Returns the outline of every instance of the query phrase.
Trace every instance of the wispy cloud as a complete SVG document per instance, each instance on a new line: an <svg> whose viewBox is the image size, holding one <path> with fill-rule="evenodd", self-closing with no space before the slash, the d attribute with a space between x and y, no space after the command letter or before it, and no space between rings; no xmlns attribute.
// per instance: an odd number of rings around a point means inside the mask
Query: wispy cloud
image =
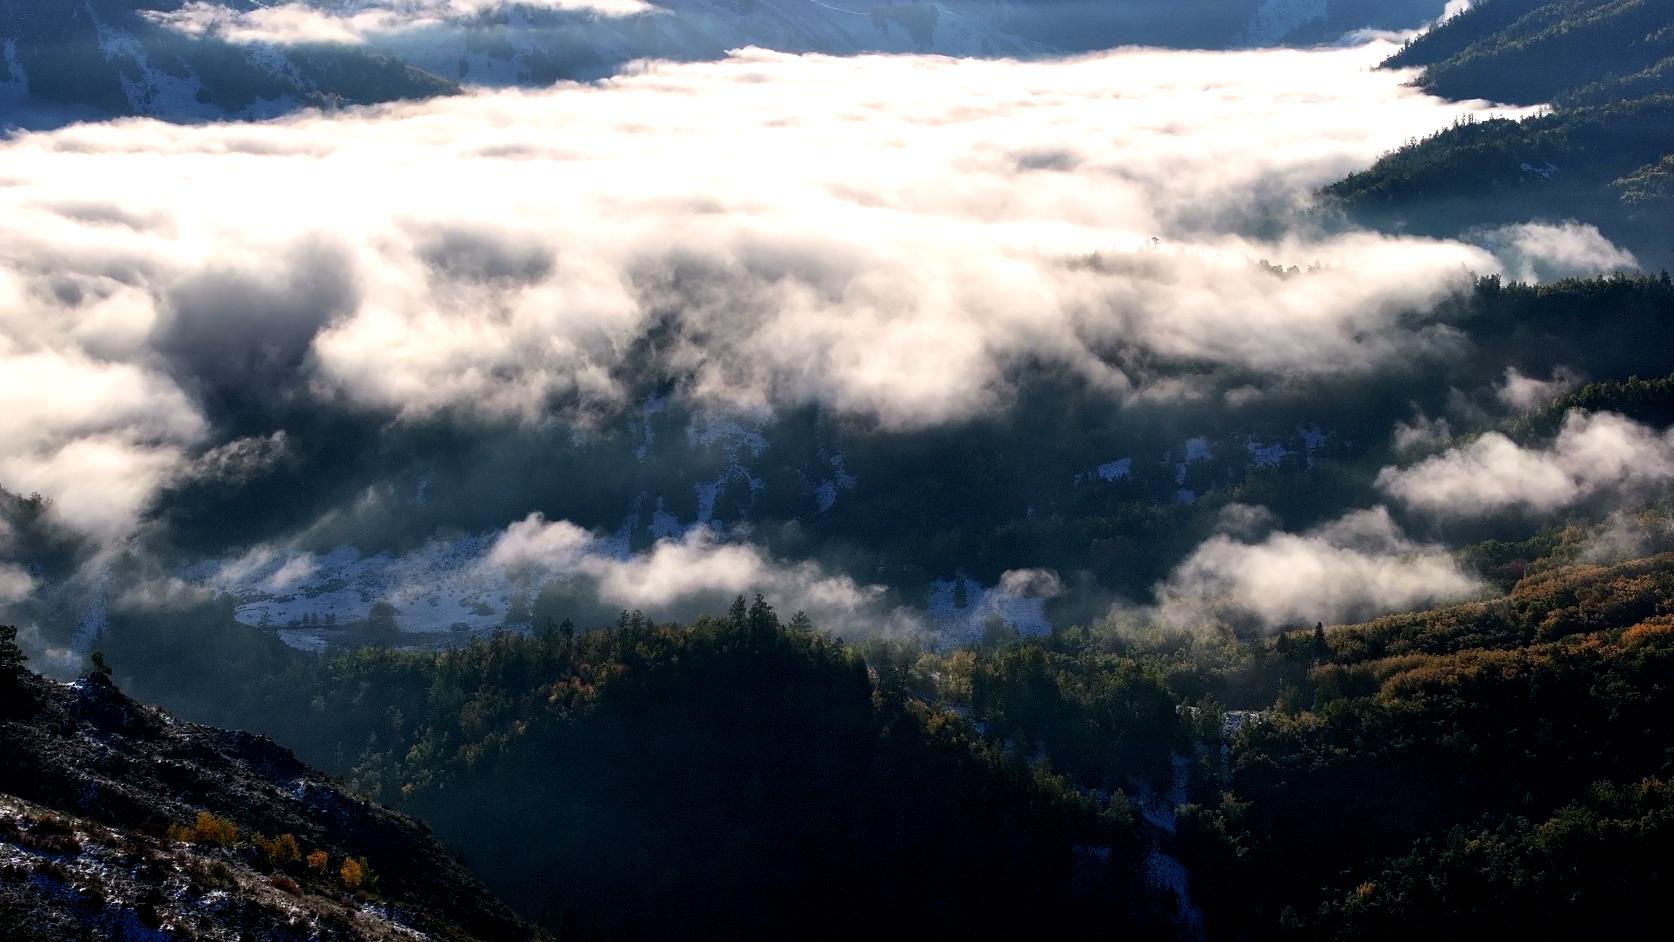
<svg viewBox="0 0 1674 942"><path fill-rule="evenodd" d="M1554 440L1547 446L1523 446L1499 433L1490 433L1409 467L1385 467L1378 475L1377 486L1409 508L1437 517L1472 518L1512 511L1544 513L1567 508L1605 492L1625 500L1674 478L1674 432L1659 432L1615 413L1570 412Z"/></svg>
<svg viewBox="0 0 1674 942"><path fill-rule="evenodd" d="M1339 623L1468 597L1482 590L1481 581L1463 569L1443 546L1413 542L1396 525L1384 507L1354 512L1303 533L1275 532L1256 542L1220 534L1202 543L1156 590L1156 618L1164 625L1187 629L1221 622L1270 630L1316 622Z"/></svg>

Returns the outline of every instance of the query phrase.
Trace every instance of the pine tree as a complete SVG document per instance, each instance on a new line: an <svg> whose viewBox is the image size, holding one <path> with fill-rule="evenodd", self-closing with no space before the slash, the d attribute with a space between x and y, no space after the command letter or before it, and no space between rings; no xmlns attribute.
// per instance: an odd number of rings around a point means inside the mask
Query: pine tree
<svg viewBox="0 0 1674 942"><path fill-rule="evenodd" d="M18 629L13 626L0 626L0 670L14 673L22 669L26 658L20 647L16 643Z"/></svg>
<svg viewBox="0 0 1674 942"><path fill-rule="evenodd" d="M747 614L749 628L752 636L758 640L762 640L777 632L780 626L777 618L773 610L765 601L762 595L757 594Z"/></svg>

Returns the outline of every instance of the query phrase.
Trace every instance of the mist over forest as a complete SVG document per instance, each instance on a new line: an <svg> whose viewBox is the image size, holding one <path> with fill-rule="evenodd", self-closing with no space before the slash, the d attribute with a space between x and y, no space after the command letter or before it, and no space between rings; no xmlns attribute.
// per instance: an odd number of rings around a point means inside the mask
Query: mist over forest
<svg viewBox="0 0 1674 942"><path fill-rule="evenodd" d="M0 0L0 625L0 759L33 771L0 795L0 929L25 937L287 937L263 920L301 906L317 938L701 938L1009 930L1170 938L1381 938L1526 926L1535 936L1639 931L1670 876L1669 612L1674 610L1674 229L1674 5L1665 0L825 3L801 0ZM106 752L180 754L236 786L171 804L94 753L52 751L65 722L94 723ZM373 817L347 831L250 795L293 791L302 762ZM272 736L288 760L153 719L127 695L195 723ZM174 864L110 864L123 839ZM154 867L201 875L162 895ZM216 891L245 900L236 920L205 902ZM406 834L375 802L436 833Z"/></svg>

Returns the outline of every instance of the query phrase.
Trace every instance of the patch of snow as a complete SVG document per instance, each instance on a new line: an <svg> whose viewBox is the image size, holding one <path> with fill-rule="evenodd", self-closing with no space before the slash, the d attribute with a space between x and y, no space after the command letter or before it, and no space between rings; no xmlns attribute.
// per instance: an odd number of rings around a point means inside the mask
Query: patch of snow
<svg viewBox="0 0 1674 942"><path fill-rule="evenodd" d="M1191 760L1186 756L1176 753L1171 758L1171 777L1169 791L1160 795L1145 782L1136 783L1136 804L1143 818L1149 823L1170 834L1175 833L1177 821L1176 809L1187 801L1186 788Z"/></svg>
<svg viewBox="0 0 1674 942"><path fill-rule="evenodd" d="M694 485L698 498L698 523L721 529L721 524L714 519L715 508L720 492L733 482L743 482L753 496L765 488L765 483L752 475L743 461L745 451L751 459L759 457L769 444L759 430L732 419L705 417L701 423L696 419L688 428L688 443L693 449L719 447L727 463L713 482Z"/></svg>
<svg viewBox="0 0 1674 942"><path fill-rule="evenodd" d="M218 108L199 97L204 92L197 75L174 76L155 68L139 40L129 32L111 27L97 17L89 5L88 12L94 25L97 41L107 62L115 63L126 62L126 66L118 66L117 74L130 107L135 113L147 115L166 115L172 118L211 119L221 116Z"/></svg>
<svg viewBox="0 0 1674 942"><path fill-rule="evenodd" d="M664 397L657 395L651 397L643 406L641 410L640 430L640 442L635 450L636 459L643 462L647 457L655 439L653 424L653 417L666 409L666 401Z"/></svg>
<svg viewBox="0 0 1674 942"><path fill-rule="evenodd" d="M309 629L287 629L278 630L277 635L282 642L293 649L309 652L319 652L325 650L327 643L326 638L321 636L317 631Z"/></svg>
<svg viewBox="0 0 1674 942"><path fill-rule="evenodd" d="M1213 455L1207 438L1201 436L1187 440L1184 444L1184 458L1174 464L1174 482L1181 487L1176 495L1177 502L1191 502L1196 500L1197 495L1184 487L1190 465L1209 460ZM1166 457L1163 464L1167 464Z"/></svg>
<svg viewBox="0 0 1674 942"><path fill-rule="evenodd" d="M820 480L813 489L818 508L821 513L828 511L834 506L841 491L854 489L859 481L847 471L841 454L833 454L827 458L822 447L820 455L829 465L834 476Z"/></svg>
<svg viewBox="0 0 1674 942"><path fill-rule="evenodd" d="M715 505L720 491L725 482L724 477L710 483L694 485L698 500L698 512L697 519L699 523L709 525L713 519Z"/></svg>
<svg viewBox="0 0 1674 942"><path fill-rule="evenodd" d="M836 483L832 481L822 481L815 489L816 500L819 511L823 513L830 510L835 505L838 495L838 491Z"/></svg>
<svg viewBox="0 0 1674 942"><path fill-rule="evenodd" d="M1096 473L1100 479L1109 482L1127 478L1131 472L1133 462L1131 458L1122 458L1101 465L1096 468Z"/></svg>
<svg viewBox="0 0 1674 942"><path fill-rule="evenodd" d="M1153 884L1170 890L1180 897L1184 897L1187 891L1187 873L1185 867L1175 858L1153 849L1148 856L1146 862L1147 876Z"/></svg>
<svg viewBox="0 0 1674 942"><path fill-rule="evenodd" d="M747 448L753 457L759 457L769 444L759 430L732 419L715 418L711 417L704 421L701 427L695 422L688 429L688 440L692 447L720 445L730 459L735 457L740 447Z"/></svg>
<svg viewBox="0 0 1674 942"><path fill-rule="evenodd" d="M1252 439L1245 444L1254 465L1261 467L1278 467L1291 454L1290 450L1281 444L1263 445Z"/></svg>
<svg viewBox="0 0 1674 942"><path fill-rule="evenodd" d="M279 552L253 562L238 560L211 561L182 570L183 577L231 595L236 602L235 618L246 625L275 628L284 643L306 651L321 648L336 628L363 619L373 602L388 601L396 607L398 625L406 632L442 632L461 625L473 629L497 628L518 589L505 574L480 565L498 534L488 533L432 541L405 555L363 555L351 545L318 555L297 551Z"/></svg>
<svg viewBox="0 0 1674 942"><path fill-rule="evenodd" d="M685 530L677 517L665 511L663 498L658 497L649 528L651 535L655 538L677 538L684 534Z"/></svg>
<svg viewBox="0 0 1674 942"><path fill-rule="evenodd" d="M1246 29L1246 37L1251 44L1259 45L1276 43L1305 23L1326 17L1328 0L1263 0L1262 4L1252 16Z"/></svg>
<svg viewBox="0 0 1674 942"><path fill-rule="evenodd" d="M939 635L950 640L972 640L981 637L988 620L996 615L1025 636L1049 635L1052 627L1045 613L1046 598L1013 594L998 586L987 587L967 577L956 576L952 579L935 581L931 586L928 604L928 619Z"/></svg>
<svg viewBox="0 0 1674 942"><path fill-rule="evenodd" d="M1192 903L1189 891L1189 875L1183 863L1174 857L1153 848L1146 858L1146 872L1148 880L1154 885L1174 893L1179 909L1175 916L1180 937L1186 939L1199 939L1204 937L1204 918L1202 912Z"/></svg>

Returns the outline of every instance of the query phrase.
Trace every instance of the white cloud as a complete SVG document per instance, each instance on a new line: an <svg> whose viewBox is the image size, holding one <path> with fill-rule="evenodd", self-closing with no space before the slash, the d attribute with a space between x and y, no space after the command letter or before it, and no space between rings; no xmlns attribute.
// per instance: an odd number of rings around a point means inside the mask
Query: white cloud
<svg viewBox="0 0 1674 942"><path fill-rule="evenodd" d="M1674 522L1663 516L1652 513L1631 514L1620 510L1613 512L1596 527L1579 549L1577 556L1582 561L1592 563L1609 563L1646 556L1659 552L1666 552L1674 542Z"/></svg>
<svg viewBox="0 0 1674 942"><path fill-rule="evenodd" d="M15 564L0 562L0 603L16 602L28 597L35 590L35 580L28 572Z"/></svg>
<svg viewBox="0 0 1674 942"><path fill-rule="evenodd" d="M626 556L569 521L548 521L538 513L510 525L487 552L483 566L525 579L576 582L603 605L623 609L639 609L663 618L722 613L735 596L761 593L771 604L807 611L818 626L835 632L854 635L917 630L918 620L906 612L887 606L883 587L861 585L849 577L829 574L814 562L778 562L751 545L720 542L709 529L697 526L678 539L662 539L644 553Z"/></svg>
<svg viewBox="0 0 1674 942"><path fill-rule="evenodd" d="M1383 507L1353 512L1329 524L1301 533L1275 532L1257 543L1219 534L1204 542L1156 588L1156 615L1163 624L1187 629L1219 621L1257 626L1269 630L1319 621L1343 622L1465 598L1481 590L1480 581L1462 569L1444 547L1414 543L1403 534Z"/></svg>
<svg viewBox="0 0 1674 942"><path fill-rule="evenodd" d="M998 590L1006 596L1048 599L1061 595L1064 589L1061 578L1055 571L1048 569L1014 569L1003 573L998 584Z"/></svg>
<svg viewBox="0 0 1674 942"><path fill-rule="evenodd" d="M451 415L527 419L621 404L625 371L673 372L699 405L754 413L808 402L903 430L960 420L1006 403L1020 369L1073 371L1118 396L1192 395L1178 366L1288 377L1371 370L1455 345L1457 333L1425 316L1433 301L1498 262L1480 247L1447 241L1273 227L1319 186L1476 106L1446 104L1402 85L1406 75L1369 70L1388 45L1332 50L1210 53L1127 50L1063 61L1021 62L907 56L819 57L742 50L723 62L643 65L601 83L472 95L254 124L176 126L142 119L82 125L0 141L0 451L0 486L47 491L85 529L117 535L212 433L195 403L208 390L305 397L407 417ZM1292 274L1255 265L1261 258L1301 267Z"/></svg>
<svg viewBox="0 0 1674 942"><path fill-rule="evenodd" d="M1446 418L1433 418L1419 413L1411 422L1403 421L1397 422L1393 434L1394 444L1397 451L1408 452L1431 447L1451 440L1452 432L1450 424Z"/></svg>
<svg viewBox="0 0 1674 942"><path fill-rule="evenodd" d="M1637 268L1639 263L1633 254L1616 246L1600 233L1596 226L1569 222L1559 225L1532 223L1501 227L1479 235L1476 240L1498 257L1511 279L1528 282L1547 282L1569 277L1581 277Z"/></svg>
<svg viewBox="0 0 1674 942"><path fill-rule="evenodd" d="M568 571L575 569L580 560L593 548L594 538L587 530L567 521L546 521L543 515L536 513L511 525L495 542L486 559L488 564L514 574Z"/></svg>
<svg viewBox="0 0 1674 942"><path fill-rule="evenodd" d="M1409 507L1435 516L1478 517L1515 510L1543 513L1563 509L1606 491L1626 497L1644 488L1674 480L1674 433L1660 433L1617 414L1570 412L1550 447L1525 447L1496 432L1406 468L1384 467L1376 480L1380 488Z"/></svg>
<svg viewBox="0 0 1674 942"><path fill-rule="evenodd" d="M1505 372L1505 382L1495 390L1496 397L1506 405L1519 410L1528 410L1552 401L1574 389L1579 382L1579 377L1572 371L1562 367L1557 368L1549 380L1541 380L1523 375L1513 367L1508 367Z"/></svg>

